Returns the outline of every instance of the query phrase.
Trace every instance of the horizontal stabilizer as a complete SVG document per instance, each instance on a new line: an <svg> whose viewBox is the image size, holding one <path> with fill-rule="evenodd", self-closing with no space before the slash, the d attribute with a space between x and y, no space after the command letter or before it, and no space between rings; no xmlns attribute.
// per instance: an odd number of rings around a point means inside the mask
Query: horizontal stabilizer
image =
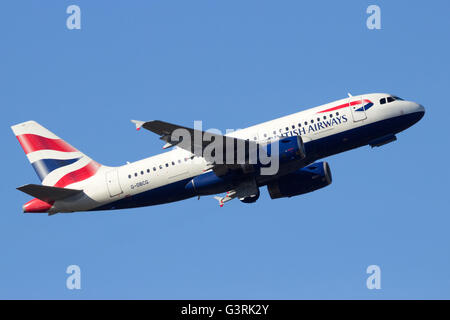
<svg viewBox="0 0 450 320"><path fill-rule="evenodd" d="M46 186L33 184L29 184L16 188L19 190L41 200L49 203L50 202L61 200L75 195L83 193L83 190L68 189L64 188Z"/></svg>

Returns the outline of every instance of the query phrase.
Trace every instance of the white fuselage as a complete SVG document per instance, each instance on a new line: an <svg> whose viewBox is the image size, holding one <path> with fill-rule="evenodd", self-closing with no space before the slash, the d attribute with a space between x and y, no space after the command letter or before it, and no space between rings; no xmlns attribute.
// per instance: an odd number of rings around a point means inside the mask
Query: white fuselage
<svg viewBox="0 0 450 320"><path fill-rule="evenodd" d="M261 141L274 140L284 136L300 135L306 145L311 142L326 138L359 128L385 120L423 111L423 107L416 103L408 101L398 100L380 105L380 99L390 96L389 94L368 94L361 96L354 96L329 103L303 111L233 132L229 136L261 142ZM209 169L210 165L202 157L195 157L189 152L174 146L172 150L141 160L118 167L110 167L102 166L96 175L86 180L73 184L69 188L84 189L85 196L75 202L73 198L55 202L53 211L58 212L65 212L89 210L110 203L115 203L121 200L155 189L200 175ZM368 100L372 104L367 110L357 111L357 109L369 104ZM360 104L356 101L361 100Z"/></svg>

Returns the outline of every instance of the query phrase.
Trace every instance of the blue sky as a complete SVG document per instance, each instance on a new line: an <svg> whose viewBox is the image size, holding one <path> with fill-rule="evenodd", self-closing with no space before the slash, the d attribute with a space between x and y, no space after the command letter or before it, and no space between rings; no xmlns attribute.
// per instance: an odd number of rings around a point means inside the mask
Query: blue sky
<svg viewBox="0 0 450 320"><path fill-rule="evenodd" d="M0 298L86 299L99 298L194 299L450 299L450 219L448 189L448 91L450 83L449 2L375 1L124 1L53 1L3 1L0 6L0 27L2 38L0 85L2 163L4 169L1 187L3 208L0 215ZM221 209L211 196L160 206L112 212L47 215L23 215L20 206L31 198L14 189L20 185L39 182L9 126L33 118L99 162L108 165L119 165L159 153L163 143L150 132L136 132L129 119L160 119L192 127L194 120L203 120L205 128L241 128L345 97L349 93L389 92L425 105L426 114L419 124L400 134L397 142L372 150L366 147L328 158L333 174L333 184L314 193L289 199L270 200L265 187L259 201L251 206L234 200ZM66 290L66 268L73 263L81 266L82 290ZM366 8L371 4L380 5L382 30L366 29ZM81 30L66 29L66 7L72 4L81 6ZM366 267L373 264L381 266L381 290L366 289Z"/></svg>

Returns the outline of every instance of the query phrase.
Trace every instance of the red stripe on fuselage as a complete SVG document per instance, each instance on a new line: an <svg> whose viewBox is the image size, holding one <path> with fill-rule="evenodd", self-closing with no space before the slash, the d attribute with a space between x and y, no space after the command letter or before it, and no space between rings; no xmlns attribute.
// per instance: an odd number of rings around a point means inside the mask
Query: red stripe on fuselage
<svg viewBox="0 0 450 320"><path fill-rule="evenodd" d="M77 150L64 141L60 139L52 139L43 137L38 135L30 134L24 134L16 136L18 140L26 154L36 151L43 150L50 150L68 152L73 152L77 151Z"/></svg>
<svg viewBox="0 0 450 320"><path fill-rule="evenodd" d="M345 103L328 109L321 111L317 112L320 113L321 113L333 111L344 108L350 106L352 106L360 104L363 102L364 103L371 103L371 101L366 99L362 100L364 101L359 100L353 101L349 103Z"/></svg>
<svg viewBox="0 0 450 320"><path fill-rule="evenodd" d="M92 161L85 166L79 169L69 173L63 176L54 186L57 187L63 188L68 185L74 183L82 181L87 179L94 175L96 173L100 166L101 165L94 161Z"/></svg>

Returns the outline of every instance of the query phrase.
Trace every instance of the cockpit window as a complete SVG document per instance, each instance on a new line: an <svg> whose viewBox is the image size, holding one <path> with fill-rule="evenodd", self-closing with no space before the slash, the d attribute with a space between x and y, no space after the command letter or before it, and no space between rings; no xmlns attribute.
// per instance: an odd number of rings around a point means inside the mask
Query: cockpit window
<svg viewBox="0 0 450 320"><path fill-rule="evenodd" d="M381 98L380 100L380 104L383 104L393 102L397 100L403 101L404 100L396 96L389 96L385 98Z"/></svg>

